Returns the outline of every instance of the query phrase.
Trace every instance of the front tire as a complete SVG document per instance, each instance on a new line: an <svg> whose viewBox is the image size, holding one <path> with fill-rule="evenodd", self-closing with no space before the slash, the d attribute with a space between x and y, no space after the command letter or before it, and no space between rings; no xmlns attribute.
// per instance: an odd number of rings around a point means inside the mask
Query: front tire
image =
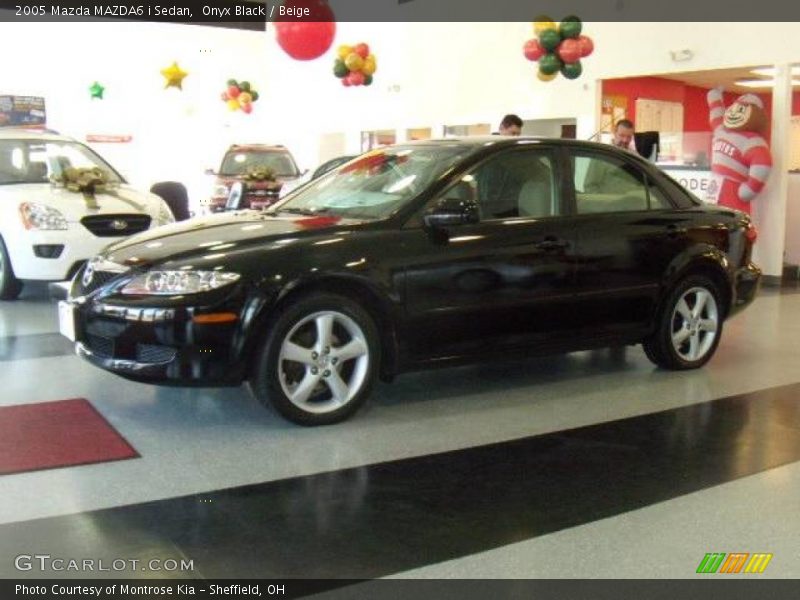
<svg viewBox="0 0 800 600"><path fill-rule="evenodd" d="M0 239L0 300L16 300L19 296L23 288L22 282L15 277L8 252L1 236Z"/></svg>
<svg viewBox="0 0 800 600"><path fill-rule="evenodd" d="M251 384L255 395L262 404L271 404L282 416L295 423L308 426L331 424L342 421L354 414L367 399L377 376L380 360L380 344L378 331L373 318L366 310L348 298L332 294L316 294L301 299L284 310L271 323L268 337L259 355Z"/></svg>
<svg viewBox="0 0 800 600"><path fill-rule="evenodd" d="M699 368L708 362L716 351L722 333L723 319L723 306L719 290L715 283L705 276L695 275L682 280L672 291L663 306L658 316L657 329L651 337L643 342L645 353L652 362L663 368L673 370L685 370Z"/></svg>

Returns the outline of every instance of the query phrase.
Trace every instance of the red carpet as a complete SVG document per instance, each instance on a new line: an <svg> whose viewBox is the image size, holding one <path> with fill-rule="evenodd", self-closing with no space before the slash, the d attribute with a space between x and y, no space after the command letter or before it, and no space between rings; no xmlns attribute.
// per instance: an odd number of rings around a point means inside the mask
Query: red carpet
<svg viewBox="0 0 800 600"><path fill-rule="evenodd" d="M140 456L86 399L71 399L45 403L0 407L0 475L134 458Z"/></svg>

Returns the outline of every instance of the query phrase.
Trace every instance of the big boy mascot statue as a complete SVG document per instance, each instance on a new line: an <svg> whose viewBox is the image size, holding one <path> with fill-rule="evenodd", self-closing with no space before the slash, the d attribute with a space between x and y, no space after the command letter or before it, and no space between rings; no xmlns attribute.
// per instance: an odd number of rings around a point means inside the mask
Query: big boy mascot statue
<svg viewBox="0 0 800 600"><path fill-rule="evenodd" d="M712 170L718 185L718 203L733 208L750 213L750 203L762 190L771 171L772 165L771 153L767 142L763 135L767 122L762 100L753 94L745 94L736 99L732 105L726 109L723 101L722 88L716 88L709 91L707 96L710 112L710 122L713 133L712 160Z"/></svg>

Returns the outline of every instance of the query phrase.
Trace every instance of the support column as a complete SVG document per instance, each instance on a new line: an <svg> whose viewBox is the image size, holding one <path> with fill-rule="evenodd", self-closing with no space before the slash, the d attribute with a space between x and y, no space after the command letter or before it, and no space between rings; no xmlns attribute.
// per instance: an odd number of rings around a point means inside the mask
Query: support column
<svg viewBox="0 0 800 600"><path fill-rule="evenodd" d="M759 235L754 252L754 261L764 270L764 284L779 285L782 275L784 258L787 196L788 192L788 179L792 101L791 67L788 63L775 66L775 84L772 97L771 150L773 161L773 169L767 184L760 196L755 199L752 213Z"/></svg>

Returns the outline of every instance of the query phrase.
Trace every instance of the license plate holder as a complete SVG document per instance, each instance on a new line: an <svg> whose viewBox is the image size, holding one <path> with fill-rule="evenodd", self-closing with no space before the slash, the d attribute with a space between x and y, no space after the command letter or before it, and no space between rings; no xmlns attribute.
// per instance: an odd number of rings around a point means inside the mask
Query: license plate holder
<svg viewBox="0 0 800 600"><path fill-rule="evenodd" d="M58 306L59 332L72 342L76 341L77 308L74 304L64 301L59 301Z"/></svg>

